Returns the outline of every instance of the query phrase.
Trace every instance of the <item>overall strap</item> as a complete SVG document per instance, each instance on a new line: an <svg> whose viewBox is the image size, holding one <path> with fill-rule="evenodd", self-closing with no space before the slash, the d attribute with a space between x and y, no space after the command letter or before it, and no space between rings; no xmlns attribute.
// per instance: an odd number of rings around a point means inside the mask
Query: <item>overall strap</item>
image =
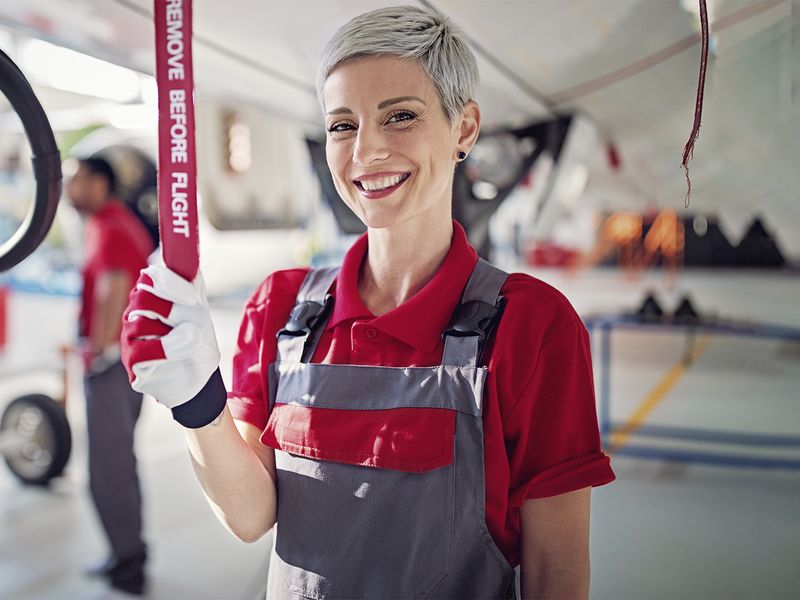
<svg viewBox="0 0 800 600"><path fill-rule="evenodd" d="M333 308L333 297L327 293L339 273L339 267L327 267L309 271L298 292L295 306L290 313L289 319L283 329L278 332L278 359L282 362L309 362L315 350L322 332Z"/></svg>
<svg viewBox="0 0 800 600"><path fill-rule="evenodd" d="M456 308L450 325L442 335L445 343L443 364L473 367L478 365L483 345L499 319L503 304L503 299L499 294L508 274L484 260L479 258L462 295L461 304Z"/></svg>

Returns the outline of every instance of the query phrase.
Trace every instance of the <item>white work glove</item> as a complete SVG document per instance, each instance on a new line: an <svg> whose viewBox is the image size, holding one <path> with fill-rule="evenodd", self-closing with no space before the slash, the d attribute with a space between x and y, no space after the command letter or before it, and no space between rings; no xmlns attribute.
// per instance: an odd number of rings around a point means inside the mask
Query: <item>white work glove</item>
<svg viewBox="0 0 800 600"><path fill-rule="evenodd" d="M218 369L220 356L201 273L190 283L164 265L156 264L142 270L136 285L130 295L128 307L123 317L121 341L123 362L134 390L154 396L158 401L171 409L176 420L189 427L200 427L210 422L220 414L225 402L225 392Z"/></svg>

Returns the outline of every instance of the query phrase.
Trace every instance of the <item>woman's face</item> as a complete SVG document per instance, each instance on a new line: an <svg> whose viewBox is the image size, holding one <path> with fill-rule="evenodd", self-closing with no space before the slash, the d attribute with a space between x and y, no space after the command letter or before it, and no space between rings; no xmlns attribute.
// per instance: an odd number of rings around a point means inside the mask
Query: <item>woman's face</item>
<svg viewBox="0 0 800 600"><path fill-rule="evenodd" d="M337 189L343 200L369 228L382 228L428 215L432 217L442 211L449 215L453 174L456 154L460 150L468 151L473 143L464 144L463 118L451 124L445 116L435 87L416 61L384 56L355 59L337 67L326 80L323 92L327 138L327 162ZM474 119L475 130L476 138L478 121Z"/></svg>

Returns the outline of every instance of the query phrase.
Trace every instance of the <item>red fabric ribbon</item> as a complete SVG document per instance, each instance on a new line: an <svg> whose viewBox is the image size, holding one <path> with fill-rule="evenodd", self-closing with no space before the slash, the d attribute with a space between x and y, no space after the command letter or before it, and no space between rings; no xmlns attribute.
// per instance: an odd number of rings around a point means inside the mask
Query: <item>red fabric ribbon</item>
<svg viewBox="0 0 800 600"><path fill-rule="evenodd" d="M199 266L198 231L196 191L196 161L194 123L192 52L192 0L154 0L156 63L156 78L158 89L159 121L158 199L160 236L164 261L168 267L190 281L195 278Z"/></svg>

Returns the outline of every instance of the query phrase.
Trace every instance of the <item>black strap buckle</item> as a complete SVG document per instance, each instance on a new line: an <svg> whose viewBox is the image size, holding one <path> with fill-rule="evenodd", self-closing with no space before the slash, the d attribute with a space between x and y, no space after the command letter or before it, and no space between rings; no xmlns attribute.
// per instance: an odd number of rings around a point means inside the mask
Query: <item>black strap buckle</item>
<svg viewBox="0 0 800 600"><path fill-rule="evenodd" d="M289 319L283 329L278 332L277 337L283 335L287 335L295 337L302 336L308 336L317 325L326 321L333 307L333 296L327 295L322 303L314 301L306 301L298 303L291 311Z"/></svg>
<svg viewBox="0 0 800 600"><path fill-rule="evenodd" d="M479 343L483 344L497 322L504 306L504 298L500 296L496 305L477 300L470 301L460 304L456 310L449 326L442 334L442 340L447 336L462 337L479 336Z"/></svg>

